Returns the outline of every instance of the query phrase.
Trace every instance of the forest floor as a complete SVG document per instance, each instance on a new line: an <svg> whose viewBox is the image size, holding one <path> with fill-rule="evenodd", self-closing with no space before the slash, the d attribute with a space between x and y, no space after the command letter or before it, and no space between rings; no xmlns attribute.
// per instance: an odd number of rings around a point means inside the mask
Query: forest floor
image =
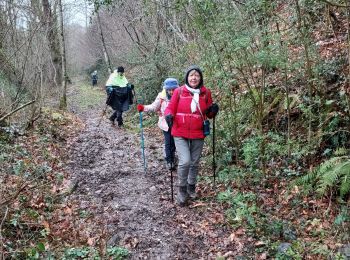
<svg viewBox="0 0 350 260"><path fill-rule="evenodd" d="M210 143L205 143L197 188L199 198L180 208L171 198L171 173L165 169L163 157L163 135L156 125L157 115L144 114L144 140L147 171L144 170L138 112L133 105L125 115L124 127L112 126L108 119L112 111L108 110L98 127L106 96L103 88L93 88L82 81L76 81L69 89L68 97L69 113L48 107L43 107L42 116L28 133L4 134L0 140L0 160L3 172L0 171L0 203L5 206L0 213L0 233L5 235L5 243L0 243L0 259L3 254L5 259L61 259L225 259L346 259L350 257L348 201L338 205L331 198L315 198L302 192L303 186L291 185L295 177L283 168L270 168L268 174L261 175L243 165L239 167L223 164L217 156L220 167L214 186L211 164ZM174 200L176 196L176 172L174 172Z"/></svg>
<svg viewBox="0 0 350 260"><path fill-rule="evenodd" d="M139 126L131 125L128 121L123 127L113 126L108 119L110 110L97 127L104 102L104 96L97 106L89 106L83 110L77 106L73 106L69 109L78 116L85 126L79 134L71 141L70 160L67 169L75 186L74 192L70 196L69 200L83 216L87 217L91 230L88 243L93 246L110 246L127 248L130 259L215 259L219 256L229 257L241 255L246 248L241 240L239 232L236 234L226 226L223 211L218 209L218 205L212 205L207 196L212 196L214 192L199 185L201 190L205 190L201 199L191 202L187 207L179 207L171 199L170 172L165 169L163 158L163 139L160 130L153 127L144 131L145 149L145 154L147 165L147 172L144 171L141 146L141 138ZM174 201L176 194L176 172L174 172ZM79 91L74 91L75 94L70 96L72 100L78 98ZM129 110L126 115L132 113L138 113L134 110Z"/></svg>

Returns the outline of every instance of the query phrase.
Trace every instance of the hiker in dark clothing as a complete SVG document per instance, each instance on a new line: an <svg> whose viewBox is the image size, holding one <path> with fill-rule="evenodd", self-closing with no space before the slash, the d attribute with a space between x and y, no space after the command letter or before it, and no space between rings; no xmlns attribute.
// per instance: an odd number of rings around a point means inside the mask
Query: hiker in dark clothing
<svg viewBox="0 0 350 260"><path fill-rule="evenodd" d="M96 86L97 85L98 77L96 69L91 75L92 85L92 86Z"/></svg>
<svg viewBox="0 0 350 260"><path fill-rule="evenodd" d="M115 110L109 119L112 122L113 126L116 118L119 126L123 126L123 120L122 116L123 112L128 110L130 105L133 103L133 85L129 84L128 81L124 75L124 67L118 67L110 76L106 84L106 90L108 95L107 104L111 106Z"/></svg>

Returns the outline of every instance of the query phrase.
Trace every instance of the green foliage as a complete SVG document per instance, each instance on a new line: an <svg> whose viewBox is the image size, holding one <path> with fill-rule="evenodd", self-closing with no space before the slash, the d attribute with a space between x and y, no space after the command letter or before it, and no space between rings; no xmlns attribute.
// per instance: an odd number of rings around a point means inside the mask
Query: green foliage
<svg viewBox="0 0 350 260"><path fill-rule="evenodd" d="M5 138L0 138L0 158L1 164L0 179L1 185L0 194L5 210L7 207L7 217L2 216L4 222L2 227L4 248L4 254L10 258L19 259L49 259L50 252L46 252L45 246L51 238L47 229L43 227L42 221L50 219L54 210L57 209L57 205L61 206L62 193L60 194L53 192L53 187L58 185L63 182L62 165L59 161L59 148L66 143L59 143L56 138L65 140L65 133L60 130L67 125L71 126L73 122L67 117L60 113L54 113L50 110L43 109L42 117L36 123L35 128L23 135L18 136L9 132Z"/></svg>
<svg viewBox="0 0 350 260"><path fill-rule="evenodd" d="M97 88L92 88L92 87L88 85L82 84L83 85L76 86L75 93L77 93L70 98L73 100L68 100L68 104L70 102L75 109L79 109L79 111L85 111L89 109L90 108L96 107L100 105L105 103L106 95L106 93Z"/></svg>
<svg viewBox="0 0 350 260"><path fill-rule="evenodd" d="M258 164L261 159L260 156L260 147L263 141L263 137L259 135L255 135L248 138L244 141L242 148L243 152L243 156L245 164L254 168L258 167Z"/></svg>
<svg viewBox="0 0 350 260"><path fill-rule="evenodd" d="M265 161L269 162L271 160L276 157L279 157L287 155L287 150L285 141L283 137L273 132L269 132L266 136L262 136L257 134L251 136L245 140L242 147L243 153L244 162L245 162L247 166L254 168L258 167L259 162L262 160L261 150L260 148L263 142L264 142L266 152L265 155Z"/></svg>
<svg viewBox="0 0 350 260"><path fill-rule="evenodd" d="M104 78L108 78L109 74L108 69L104 60L100 58L92 65L86 69L84 71L86 75L86 80L90 82L91 80L91 74L95 71L99 72L98 73L98 78L100 79Z"/></svg>
<svg viewBox="0 0 350 260"><path fill-rule="evenodd" d="M220 192L217 197L218 201L223 203L228 203L230 206L225 213L228 220L233 226L240 226L246 222L251 228L255 228L257 223L256 217L259 211L258 207L257 207L255 202L256 198L255 194L250 192L248 193L239 193L233 194L229 189L224 192Z"/></svg>
<svg viewBox="0 0 350 260"><path fill-rule="evenodd" d="M82 247L80 248L70 248L65 250L64 257L61 259L65 260L82 259L90 258L88 259L101 259L98 257L99 258L95 257L98 255L95 249L94 248L86 247Z"/></svg>
<svg viewBox="0 0 350 260"><path fill-rule="evenodd" d="M96 248L92 247L72 247L74 248L70 248L66 249L62 258L63 260L84 259L93 259L97 260L102 258ZM121 260L127 258L129 254L128 250L122 247L107 247L107 253L108 259Z"/></svg>
<svg viewBox="0 0 350 260"><path fill-rule="evenodd" d="M294 242L289 245L290 246L281 247L282 244L280 243L276 244L276 253L274 257L276 257L273 259L284 260L299 260L303 259L302 255L305 249L305 245L302 242L298 241L294 241Z"/></svg>
<svg viewBox="0 0 350 260"><path fill-rule="evenodd" d="M350 139L350 135L346 128L345 130L343 125L348 125L349 123L348 119L344 117L343 112L333 111L332 107L336 101L334 100L326 100L326 106L331 108L325 110L324 115L325 113L325 118L322 123L322 127L324 132L322 137L322 141L327 144L327 148L334 150L339 147L347 147Z"/></svg>
<svg viewBox="0 0 350 260"><path fill-rule="evenodd" d="M281 253L282 252L278 252L275 257L276 260L300 260L302 259L302 255L299 253L295 251L291 248L288 248L285 252Z"/></svg>
<svg viewBox="0 0 350 260"><path fill-rule="evenodd" d="M243 132L249 129L252 116L249 112L251 108L252 104L249 98L244 95L235 108L223 108L216 119L216 150L218 161L218 166L224 168L228 165L232 164L232 162L239 158L240 142L241 136ZM221 100L220 106L225 107L229 107L234 101L231 93L226 93L225 98ZM208 138L206 142L211 142Z"/></svg>
<svg viewBox="0 0 350 260"><path fill-rule="evenodd" d="M11 101L16 95L16 86L15 86L10 82L9 81L2 72L0 69L0 94L1 92L0 99L1 103L0 108L0 118L1 116L3 111L5 111L11 103Z"/></svg>
<svg viewBox="0 0 350 260"><path fill-rule="evenodd" d="M277 220L273 220L275 221L268 222L268 223L266 227L267 232L273 237L280 238L283 231L283 221Z"/></svg>
<svg viewBox="0 0 350 260"><path fill-rule="evenodd" d="M350 191L350 156L336 156L324 162L318 167L296 181L296 185L310 185L316 189L316 193L320 196L324 196L335 192L340 195L341 198L344 198Z"/></svg>
<svg viewBox="0 0 350 260"><path fill-rule="evenodd" d="M135 86L136 98L138 103L149 104L154 101L157 95L162 89L164 80L169 77L175 77L181 82L183 75L179 73L178 69L184 68L186 65L180 67L173 64L182 64L178 56L176 61L171 55L173 51L171 47L164 44L160 44L155 52L150 54L146 59L140 60L140 53L136 52L129 54L128 59L133 63L142 64L142 66L137 74L133 75L133 82ZM187 52L184 50L185 54Z"/></svg>
<svg viewBox="0 0 350 260"><path fill-rule="evenodd" d="M26 250L27 254L27 259L40 259L40 254L44 252L45 251L45 247L43 243L41 242L39 242L35 247L29 248Z"/></svg>
<svg viewBox="0 0 350 260"><path fill-rule="evenodd" d="M119 260L127 258L129 254L129 251L127 249L120 247L109 247L108 246L107 251L108 256L109 256L116 260Z"/></svg>
<svg viewBox="0 0 350 260"><path fill-rule="evenodd" d="M247 172L246 172L242 169L238 167L233 166L229 166L218 172L218 181L223 183L228 184L232 182L237 183L235 184L240 185L245 181L248 174Z"/></svg>
<svg viewBox="0 0 350 260"><path fill-rule="evenodd" d="M319 77L323 77L324 81L329 84L333 84L340 80L342 80L341 76L341 72L342 68L346 62L347 61L343 58L339 57L328 60L326 60L315 67L315 73L317 73Z"/></svg>
<svg viewBox="0 0 350 260"><path fill-rule="evenodd" d="M350 222L350 218L349 211L348 207L343 206L334 221L334 225L338 226L342 226L344 224L348 222Z"/></svg>

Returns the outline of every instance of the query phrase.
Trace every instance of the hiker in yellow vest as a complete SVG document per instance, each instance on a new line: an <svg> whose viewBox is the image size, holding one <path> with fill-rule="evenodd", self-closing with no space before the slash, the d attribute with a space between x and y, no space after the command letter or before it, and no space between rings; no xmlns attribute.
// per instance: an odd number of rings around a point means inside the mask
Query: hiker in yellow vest
<svg viewBox="0 0 350 260"><path fill-rule="evenodd" d="M115 110L109 119L113 125L116 118L119 126L123 126L123 122L122 113L128 110L130 105L132 102L132 90L129 83L124 74L124 67L120 66L110 76L106 83L106 91L109 96L108 101L110 106Z"/></svg>

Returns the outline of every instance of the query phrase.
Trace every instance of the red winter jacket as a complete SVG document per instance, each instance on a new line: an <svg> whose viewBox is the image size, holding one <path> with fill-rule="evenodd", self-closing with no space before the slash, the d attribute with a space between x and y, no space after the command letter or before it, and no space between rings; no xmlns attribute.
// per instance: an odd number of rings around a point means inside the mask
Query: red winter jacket
<svg viewBox="0 0 350 260"><path fill-rule="evenodd" d="M203 118L207 119L206 112L208 107L212 105L212 99L210 90L203 86L200 88L199 103L200 108L202 112L203 116L199 112L197 106L197 110L193 113L191 111L192 94L184 85L179 88L175 89L169 104L164 113L166 117L169 114L173 115L174 119L171 134L175 137L181 137L191 139L204 139L205 137L203 133Z"/></svg>

